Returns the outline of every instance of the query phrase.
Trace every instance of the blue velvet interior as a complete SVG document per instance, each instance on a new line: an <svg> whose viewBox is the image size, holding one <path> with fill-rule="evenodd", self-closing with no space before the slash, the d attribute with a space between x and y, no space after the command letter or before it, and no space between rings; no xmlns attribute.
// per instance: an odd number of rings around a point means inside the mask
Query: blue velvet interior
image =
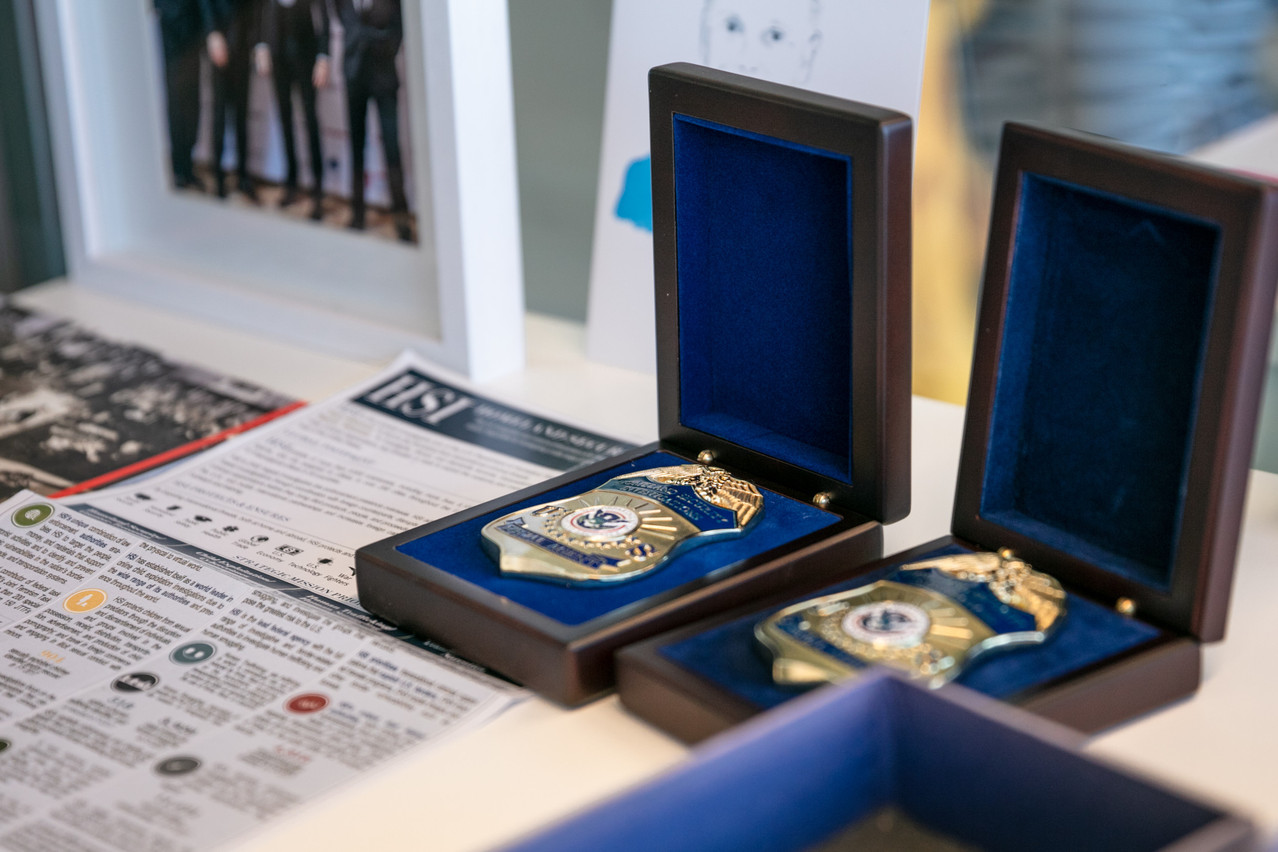
<svg viewBox="0 0 1278 852"><path fill-rule="evenodd" d="M980 516L1160 591L1168 589L1185 490L1191 441L1221 233L1215 224L1035 175L1024 176Z"/></svg>
<svg viewBox="0 0 1278 852"><path fill-rule="evenodd" d="M1087 850L1091 852L1161 850L1212 821L1219 814L1096 764L1080 754L1047 746L1040 740L979 715L961 712L916 690L905 691L898 683L894 712L897 771L896 805L945 835L991 852Z"/></svg>
<svg viewBox="0 0 1278 852"><path fill-rule="evenodd" d="M828 691L817 700L736 731L697 752L695 758L674 771L515 847L520 852L555 852L693 849L703 852L790 852L804 849L890 803L936 831L992 851L1031 849L1058 852L1081 850L1157 850L1214 820L1218 813L1153 788L976 713L890 679L870 678L849 689Z"/></svg>
<svg viewBox="0 0 1278 852"><path fill-rule="evenodd" d="M1041 645L987 653L959 675L957 682L995 698L1008 698L1126 651L1161 635L1156 628L1071 594L1067 601L1068 613L1049 641ZM803 690L778 686L771 678L771 657L754 639L753 628L767 613L754 613L660 648L661 655L761 708L772 708L800 694ZM855 588L886 576L899 566L895 563L790 602L795 603L808 598ZM957 546L950 546L910 561L964 551Z"/></svg>
<svg viewBox="0 0 1278 852"><path fill-rule="evenodd" d="M619 585L587 588L501 575L494 561L482 548L480 531L486 523L505 514L545 502L574 496L621 474L649 468L689 463L684 459L665 453L653 453L483 516L409 541L396 548L402 553L568 625L578 625L682 585L701 581L738 563L837 522L838 516L763 489L764 507L753 527L740 537L708 544L682 553L652 573Z"/></svg>
<svg viewBox="0 0 1278 852"><path fill-rule="evenodd" d="M852 162L842 155L683 116L674 117L674 158L677 232L681 423L849 484L852 480L851 332L852 328Z"/></svg>
<svg viewBox="0 0 1278 852"><path fill-rule="evenodd" d="M846 698L836 712L815 730L799 724L780 725L737 735L729 748L705 749L695 761L617 801L592 810L518 847L519 852L552 852L612 850L696 850L708 852L773 849L803 849L888 803L893 793L894 747L891 719L882 711L880 691L868 690Z"/></svg>

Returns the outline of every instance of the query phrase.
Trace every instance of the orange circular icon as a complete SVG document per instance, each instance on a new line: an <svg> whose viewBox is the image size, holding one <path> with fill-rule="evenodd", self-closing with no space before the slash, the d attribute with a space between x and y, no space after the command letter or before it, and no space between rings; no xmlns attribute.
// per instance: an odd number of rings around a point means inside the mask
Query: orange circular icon
<svg viewBox="0 0 1278 852"><path fill-rule="evenodd" d="M63 600L62 605L68 611L74 613L81 613L93 610L105 603L107 599L106 593L99 589L84 589L73 593Z"/></svg>

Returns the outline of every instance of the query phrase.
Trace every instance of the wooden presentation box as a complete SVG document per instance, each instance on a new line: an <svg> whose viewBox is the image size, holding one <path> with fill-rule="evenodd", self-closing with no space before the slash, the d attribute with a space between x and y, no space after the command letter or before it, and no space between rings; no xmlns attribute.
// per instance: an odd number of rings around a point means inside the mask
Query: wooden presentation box
<svg viewBox="0 0 1278 852"><path fill-rule="evenodd" d="M1069 852L1244 852L1256 847L1253 826L1223 809L1084 754L1081 735L961 688L932 691L879 670L852 683L808 695L700 746L685 762L649 782L513 845L506 852L631 852L685 850L700 852L831 852L856 849L904 849Z"/></svg>
<svg viewBox="0 0 1278 852"><path fill-rule="evenodd" d="M360 601L368 610L569 705L584 703L613 687L613 653L621 646L814 578L818 580L882 556L882 523L908 514L910 407L910 189L912 133L909 117L894 112L680 63L652 70L650 77L660 441L360 549L356 566ZM648 575L609 587L576 587L502 575L480 545L484 524L515 510L579 494L625 472L706 460L759 486L764 502L760 517L742 537L690 549ZM625 346L628 329L617 328L616 345Z"/></svg>
<svg viewBox="0 0 1278 852"><path fill-rule="evenodd" d="M958 677L959 683L1086 731L1097 731L1192 693L1200 683L1201 643L1223 638L1274 305L1278 255L1278 190L1263 183L1087 135L1009 124L1002 139L974 362L950 536L853 570L813 595L784 596L629 647L618 660L618 692L631 711L688 741L703 738L799 694L772 682L769 657L753 638L754 624L788 603L873 582L900 565L940 554L1006 548L1061 582L1067 593L1067 614L1044 645L990 653Z"/></svg>

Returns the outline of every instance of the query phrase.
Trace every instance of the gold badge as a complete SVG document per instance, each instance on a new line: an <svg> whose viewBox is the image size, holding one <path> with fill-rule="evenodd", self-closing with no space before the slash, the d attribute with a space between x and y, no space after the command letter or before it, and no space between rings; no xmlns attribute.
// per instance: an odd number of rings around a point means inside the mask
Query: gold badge
<svg viewBox="0 0 1278 852"><path fill-rule="evenodd" d="M1065 612L1065 593L1058 582L1005 550L998 553L973 553L942 557L904 565L888 578L846 592L820 597L785 608L756 625L755 636L773 655L773 680L786 686L849 679L870 664L886 665L936 687L952 679L971 661L989 650L1044 642Z"/></svg>
<svg viewBox="0 0 1278 852"><path fill-rule="evenodd" d="M718 468L697 464L687 464L646 470L615 477L599 487L571 498L546 503L503 516L485 525L482 531L483 544L497 560L501 573L588 586L620 582L648 574L684 549L743 533L760 514L764 502L757 487Z"/></svg>

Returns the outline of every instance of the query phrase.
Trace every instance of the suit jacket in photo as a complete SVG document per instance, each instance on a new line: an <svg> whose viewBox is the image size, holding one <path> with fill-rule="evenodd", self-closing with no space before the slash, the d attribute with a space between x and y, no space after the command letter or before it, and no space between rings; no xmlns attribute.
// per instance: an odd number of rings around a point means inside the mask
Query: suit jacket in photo
<svg viewBox="0 0 1278 852"><path fill-rule="evenodd" d="M394 61L404 37L400 0L335 0L335 10L343 29L343 72L349 90L362 90L373 94L394 91L400 85Z"/></svg>
<svg viewBox="0 0 1278 852"><path fill-rule="evenodd" d="M259 42L261 31L261 0L199 0L204 33L205 37L214 31L221 32L228 42L229 49L233 52L245 51Z"/></svg>
<svg viewBox="0 0 1278 852"><path fill-rule="evenodd" d="M157 13L166 60L170 60L189 50L198 50L204 38L200 8L198 0L154 0L154 7Z"/></svg>
<svg viewBox="0 0 1278 852"><path fill-rule="evenodd" d="M286 56L295 67L310 68L320 55L328 55L330 50L330 25L327 0L294 0L288 3L277 0L264 0L265 6L262 21L262 41L268 45L273 56Z"/></svg>

